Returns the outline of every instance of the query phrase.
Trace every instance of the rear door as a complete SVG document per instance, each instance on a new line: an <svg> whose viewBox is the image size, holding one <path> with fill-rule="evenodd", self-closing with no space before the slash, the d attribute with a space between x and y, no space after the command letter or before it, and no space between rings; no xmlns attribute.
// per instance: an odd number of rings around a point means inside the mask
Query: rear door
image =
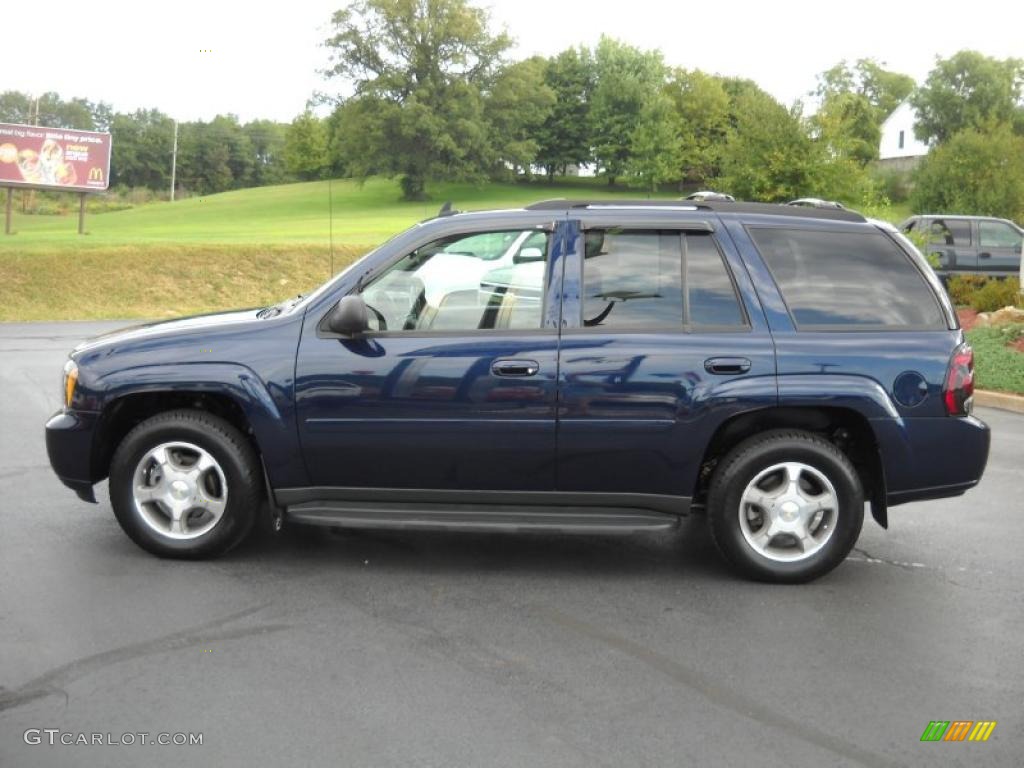
<svg viewBox="0 0 1024 768"><path fill-rule="evenodd" d="M1016 275L1020 268L1022 237L1018 230L1005 222L994 220L979 220L978 225L978 270L1004 276Z"/></svg>
<svg viewBox="0 0 1024 768"><path fill-rule="evenodd" d="M774 348L766 324L745 271L727 236L710 221L681 214L670 218L593 212L580 220L578 247L568 256L559 375L558 489L562 491L651 494L690 497L704 453L714 429L733 414L776 401Z"/></svg>

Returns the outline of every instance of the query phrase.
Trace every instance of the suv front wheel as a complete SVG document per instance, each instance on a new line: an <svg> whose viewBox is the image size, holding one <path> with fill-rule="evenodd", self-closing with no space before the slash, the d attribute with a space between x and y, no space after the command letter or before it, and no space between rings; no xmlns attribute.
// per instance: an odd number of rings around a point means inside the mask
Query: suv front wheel
<svg viewBox="0 0 1024 768"><path fill-rule="evenodd" d="M144 421L131 430L116 449L110 469L110 498L118 522L131 539L142 548L159 556L179 558L200 558L222 554L238 544L251 530L261 504L260 464L254 449L242 433L227 421L203 411L178 410L159 414Z"/></svg>
<svg viewBox="0 0 1024 768"><path fill-rule="evenodd" d="M802 431L778 430L759 434L737 445L720 461L712 477L708 498L708 515L712 537L723 556L746 575L764 581L797 583L812 580L832 570L848 555L859 535L863 520L864 495L858 474L847 456L833 444L816 435Z"/></svg>

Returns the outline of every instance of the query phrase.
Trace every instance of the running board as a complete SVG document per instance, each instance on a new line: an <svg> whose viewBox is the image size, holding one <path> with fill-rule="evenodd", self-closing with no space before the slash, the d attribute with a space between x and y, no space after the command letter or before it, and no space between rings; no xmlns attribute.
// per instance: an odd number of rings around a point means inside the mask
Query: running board
<svg viewBox="0 0 1024 768"><path fill-rule="evenodd" d="M679 526L680 516L652 512L648 510L605 507L561 507L545 508L505 505L446 504L348 501L331 500L297 503L286 508L285 519L294 523L351 528L496 532L552 532L594 534L627 534L636 532L669 530Z"/></svg>

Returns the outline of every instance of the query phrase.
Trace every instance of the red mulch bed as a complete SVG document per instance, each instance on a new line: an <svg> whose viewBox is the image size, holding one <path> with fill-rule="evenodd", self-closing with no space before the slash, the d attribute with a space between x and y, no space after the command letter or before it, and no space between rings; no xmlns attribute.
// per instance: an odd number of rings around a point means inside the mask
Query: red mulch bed
<svg viewBox="0 0 1024 768"><path fill-rule="evenodd" d="M972 329L979 313L975 310L971 308L957 308L957 313L961 327L966 331Z"/></svg>

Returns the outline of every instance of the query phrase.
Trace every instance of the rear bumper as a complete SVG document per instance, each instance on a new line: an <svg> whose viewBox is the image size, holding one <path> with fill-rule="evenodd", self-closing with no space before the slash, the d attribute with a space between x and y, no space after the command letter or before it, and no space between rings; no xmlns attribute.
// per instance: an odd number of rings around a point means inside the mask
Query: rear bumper
<svg viewBox="0 0 1024 768"><path fill-rule="evenodd" d="M920 500L957 496L976 486L982 478L987 461L990 444L990 431L985 423L974 417L938 417L900 420L877 420L873 423L882 453L886 484L886 501L889 506Z"/></svg>
<svg viewBox="0 0 1024 768"><path fill-rule="evenodd" d="M50 417L45 426L47 452L51 465L61 482L76 492L81 499L95 503L93 485L98 478L94 478L92 466L93 438L98 414L89 412L65 411L61 410Z"/></svg>

